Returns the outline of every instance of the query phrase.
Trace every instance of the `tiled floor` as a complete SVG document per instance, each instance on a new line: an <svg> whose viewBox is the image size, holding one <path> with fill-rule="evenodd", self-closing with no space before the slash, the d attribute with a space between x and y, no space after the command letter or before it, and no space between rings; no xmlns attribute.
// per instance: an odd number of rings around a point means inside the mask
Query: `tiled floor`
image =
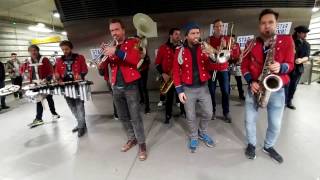
<svg viewBox="0 0 320 180"><path fill-rule="evenodd" d="M320 108L320 85L315 83L310 85L300 85L296 95L295 102L298 109L294 111L286 109L282 128L282 132L276 147L279 152L284 156L285 162L280 165L273 161L261 151L261 145L265 134L266 124L265 112L263 112L257 128L259 144L256 161L245 159L244 152L245 145L244 130L244 111L243 105L234 95L231 102L231 109L233 120L233 124L226 124L219 120L211 121L209 125L209 132L217 140L217 147L210 149L201 144L197 153L191 154L186 147L187 142L184 119L175 116L173 124L167 125L162 124L164 116L163 109L155 107L158 99L158 93L151 91L152 114L143 115L149 153L148 161L140 162L137 158L137 149L135 148L126 153L120 152L120 148L126 140L125 135L122 130L120 122L112 119L112 103L110 94L93 95L93 102L86 103L86 108L88 127L88 134L79 140L71 131L75 124L75 120L62 97L54 97L56 104L57 112L63 116L57 123L51 123L49 111L45 112L44 118L47 123L34 129L28 129L27 125L35 116L35 105L23 101L15 101L11 98L8 99L10 110L0 112L0 180L110 180L174 180L236 180L320 180L320 174ZM217 114L221 116L221 105L219 104ZM176 107L174 112L179 113Z"/></svg>

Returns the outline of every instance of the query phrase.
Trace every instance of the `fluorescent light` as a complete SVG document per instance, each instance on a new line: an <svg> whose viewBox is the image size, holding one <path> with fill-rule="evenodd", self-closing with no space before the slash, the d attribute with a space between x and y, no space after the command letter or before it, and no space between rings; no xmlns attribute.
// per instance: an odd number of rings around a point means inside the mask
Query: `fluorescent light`
<svg viewBox="0 0 320 180"><path fill-rule="evenodd" d="M48 33L52 32L52 30L46 27L45 26L43 23L38 23L38 24L34 26L30 26L27 28L31 31L42 32Z"/></svg>
<svg viewBox="0 0 320 180"><path fill-rule="evenodd" d="M313 7L312 10L312 12L316 12L320 10L319 9L318 7Z"/></svg>
<svg viewBox="0 0 320 180"><path fill-rule="evenodd" d="M60 14L58 12L54 12L53 15L55 18L60 18Z"/></svg>
<svg viewBox="0 0 320 180"><path fill-rule="evenodd" d="M68 32L64 31L62 32L61 33L61 34L66 36L68 34L66 33Z"/></svg>

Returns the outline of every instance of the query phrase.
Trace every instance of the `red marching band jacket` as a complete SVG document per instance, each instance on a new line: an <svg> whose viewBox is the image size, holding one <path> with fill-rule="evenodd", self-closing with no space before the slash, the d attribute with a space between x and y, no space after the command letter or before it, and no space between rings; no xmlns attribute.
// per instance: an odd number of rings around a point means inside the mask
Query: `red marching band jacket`
<svg viewBox="0 0 320 180"><path fill-rule="evenodd" d="M43 65L35 66L35 68L38 68L38 73L40 81L41 79L45 79L51 77L52 77L53 73L53 69L51 64L50 63L49 59L47 57L41 56L39 62L39 63ZM23 76L27 75L27 72L29 77L26 78L28 78L30 83L32 83L32 79L33 75L32 66L30 66L32 63L31 58L26 59L26 62L25 62L21 65L19 70L21 75Z"/></svg>
<svg viewBox="0 0 320 180"><path fill-rule="evenodd" d="M280 63L280 71L277 75L281 77L284 85L288 84L290 79L288 73L293 70L294 66L294 43L292 37L288 35L277 35L276 38L275 50L274 59L275 61ZM250 42L254 44L251 50L242 60L241 69L243 76L249 84L253 81L258 81L259 77L262 72L264 63L263 46L263 40L257 39L256 40L247 42L246 48L248 48Z"/></svg>
<svg viewBox="0 0 320 180"><path fill-rule="evenodd" d="M159 47L155 61L156 66L157 65L161 65L161 66L163 73L170 74L172 71L173 64L175 52L175 49L173 49L166 43L164 44L163 44Z"/></svg>
<svg viewBox="0 0 320 180"><path fill-rule="evenodd" d="M88 72L88 68L84 57L83 55L76 54L72 54L74 57L75 55L74 62L72 65L72 71L74 76L77 77L81 77L81 74L85 74ZM64 62L63 57L61 57L57 59L55 69L55 76L60 79L62 80L64 78L65 74L65 73L67 66Z"/></svg>
<svg viewBox="0 0 320 180"><path fill-rule="evenodd" d="M118 70L120 69L125 83L128 84L137 80L141 77L140 73L137 69L137 65L140 60L139 39L135 38L130 38L125 40L122 44L118 45L117 49L114 56L109 57L103 62L101 63L99 68L104 70L104 78L106 81L109 79L108 70L108 64L110 64L111 68L112 79L111 80L112 85L116 85L116 78Z"/></svg>
<svg viewBox="0 0 320 180"><path fill-rule="evenodd" d="M239 60L241 52L240 46L239 44L235 42L235 44L234 42L231 46L230 58L229 63L237 63Z"/></svg>
<svg viewBox="0 0 320 180"><path fill-rule="evenodd" d="M223 35L219 37L211 36L209 38L209 42L212 47L216 49L220 49L219 48L221 44L221 40L224 39L226 41L226 45L228 46L230 39L230 37L229 36L225 36ZM217 71L226 71L228 68L228 62L224 62L226 63L217 63Z"/></svg>
<svg viewBox="0 0 320 180"><path fill-rule="evenodd" d="M173 79L176 90L178 94L182 92L183 92L183 85L192 85L193 83L193 71L192 67L193 67L192 63L193 63L191 51L186 47L179 47L175 52L175 54L173 64ZM218 67L216 63L213 63L209 57L204 53L203 54L200 46L198 46L197 51L197 57L199 76L201 83L204 83L210 79L211 77L210 71L217 70Z"/></svg>

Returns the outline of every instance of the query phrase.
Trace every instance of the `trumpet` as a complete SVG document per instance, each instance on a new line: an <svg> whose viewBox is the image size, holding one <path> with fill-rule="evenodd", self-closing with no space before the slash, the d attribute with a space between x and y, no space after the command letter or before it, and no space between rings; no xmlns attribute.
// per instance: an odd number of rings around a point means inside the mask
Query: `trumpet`
<svg viewBox="0 0 320 180"><path fill-rule="evenodd" d="M99 51L99 53L97 57L89 61L90 65L90 66L94 67L98 67L101 63L108 59L108 56L105 56L104 53L104 48L109 47L113 47L118 45L118 42L114 37L113 40L112 40L107 43L102 43L101 47Z"/></svg>

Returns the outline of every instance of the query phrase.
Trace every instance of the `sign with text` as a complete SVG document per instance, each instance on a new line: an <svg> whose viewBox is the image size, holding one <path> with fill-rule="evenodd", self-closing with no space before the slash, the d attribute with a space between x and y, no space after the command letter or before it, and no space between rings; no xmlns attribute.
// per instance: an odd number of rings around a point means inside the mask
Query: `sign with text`
<svg viewBox="0 0 320 180"><path fill-rule="evenodd" d="M293 22L281 22L277 24L276 33L277 34L289 34L290 32L291 27L292 23Z"/></svg>
<svg viewBox="0 0 320 180"><path fill-rule="evenodd" d="M223 35L228 35L228 23L223 23ZM212 36L214 32L214 28L212 27L215 25L211 24L210 23L209 36Z"/></svg>
<svg viewBox="0 0 320 180"><path fill-rule="evenodd" d="M90 49L90 51L92 59L94 59L98 58L101 53L101 49L99 48L95 49Z"/></svg>
<svg viewBox="0 0 320 180"><path fill-rule="evenodd" d="M237 39L237 43L239 43L241 49L244 49L247 42L249 40L254 38L254 35L246 35L244 36L238 36Z"/></svg>

